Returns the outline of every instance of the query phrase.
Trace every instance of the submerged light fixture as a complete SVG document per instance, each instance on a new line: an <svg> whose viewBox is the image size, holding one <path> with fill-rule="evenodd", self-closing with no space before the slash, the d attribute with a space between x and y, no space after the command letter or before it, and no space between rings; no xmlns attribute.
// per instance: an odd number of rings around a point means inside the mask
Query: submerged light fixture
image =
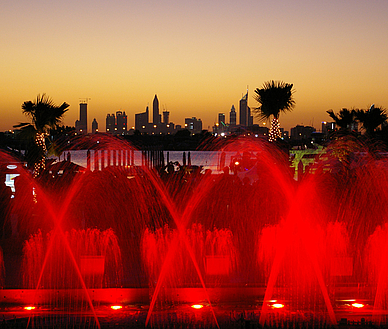
<svg viewBox="0 0 388 329"><path fill-rule="evenodd" d="M24 309L30 311L35 309L35 306L25 306Z"/></svg>
<svg viewBox="0 0 388 329"><path fill-rule="evenodd" d="M275 303L271 305L273 307L271 308L280 309L285 307L285 305L281 303Z"/></svg>
<svg viewBox="0 0 388 329"><path fill-rule="evenodd" d="M355 302L356 303L351 304L353 307L358 308L363 308L365 305L364 304Z"/></svg>

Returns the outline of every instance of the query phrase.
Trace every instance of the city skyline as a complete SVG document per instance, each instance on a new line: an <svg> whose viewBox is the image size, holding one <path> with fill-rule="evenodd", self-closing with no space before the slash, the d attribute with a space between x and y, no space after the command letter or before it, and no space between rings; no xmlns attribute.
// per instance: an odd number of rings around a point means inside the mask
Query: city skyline
<svg viewBox="0 0 388 329"><path fill-rule="evenodd" d="M57 103L67 102L71 105L64 121L65 125L73 126L79 115L79 100L88 97L88 129L95 117L103 130L106 114L122 110L127 113L129 127L134 126L135 113L144 112L148 104L151 113L153 96L157 93L161 113L165 110L170 112L170 121L183 125L185 117L202 118L204 130L210 128L218 121L218 113L228 113L233 105L238 111L240 100L249 88L248 107L255 107L254 90L269 80L282 80L295 85L295 111L280 116L280 125L287 130L298 124L311 125L319 129L321 121L331 120L325 111L332 109L336 112L345 107L367 108L372 104L388 108L388 64L385 57L388 49L387 23L388 2L375 0L370 3L362 0L313 2L301 0L291 2L277 1L232 1L192 2L187 0L138 2L134 1L72 1L64 3L39 0L33 3L22 0L2 4L0 15L1 46L0 131L11 129L16 123L29 121L21 112L21 103L35 99L37 95L45 93Z"/></svg>

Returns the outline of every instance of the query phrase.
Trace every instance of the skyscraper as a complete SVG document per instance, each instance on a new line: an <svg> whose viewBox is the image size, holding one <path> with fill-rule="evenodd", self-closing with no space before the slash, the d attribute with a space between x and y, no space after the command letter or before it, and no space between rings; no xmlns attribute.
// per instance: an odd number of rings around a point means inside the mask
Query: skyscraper
<svg viewBox="0 0 388 329"><path fill-rule="evenodd" d="M237 124L236 117L236 113L234 105L232 105L232 108L231 108L229 116L230 116L230 124L231 126L235 126Z"/></svg>
<svg viewBox="0 0 388 329"><path fill-rule="evenodd" d="M145 112L135 114L135 129L141 132L145 132L149 124L149 107L147 106Z"/></svg>
<svg viewBox="0 0 388 329"><path fill-rule="evenodd" d="M79 121L78 119L75 123L76 132L79 133L87 134L87 101L81 101L80 104L80 110Z"/></svg>
<svg viewBox="0 0 388 329"><path fill-rule="evenodd" d="M97 123L96 119L95 117L92 123L92 132L94 135L97 131L98 133L98 121Z"/></svg>
<svg viewBox="0 0 388 329"><path fill-rule="evenodd" d="M221 125L225 126L225 114L223 113L219 113L218 116L218 123L221 127Z"/></svg>
<svg viewBox="0 0 388 329"><path fill-rule="evenodd" d="M249 116L247 103L248 95L248 90L247 92L242 98L239 103L240 119L240 125L245 127L249 125Z"/></svg>
<svg viewBox="0 0 388 329"><path fill-rule="evenodd" d="M159 124L160 122L159 106L159 102L156 93L153 102L153 124Z"/></svg>
<svg viewBox="0 0 388 329"><path fill-rule="evenodd" d="M114 133L115 129L115 115L113 114L107 114L106 121L106 132Z"/></svg>
<svg viewBox="0 0 388 329"><path fill-rule="evenodd" d="M127 117L126 113L121 111L117 111L116 114L116 129L115 130L117 134L125 134L127 130Z"/></svg>
<svg viewBox="0 0 388 329"><path fill-rule="evenodd" d="M165 124L169 124L169 111L165 110L164 112L163 110L163 123Z"/></svg>
<svg viewBox="0 0 388 329"><path fill-rule="evenodd" d="M251 111L250 107L247 107L248 119L248 125L249 127L253 126L253 115L251 115Z"/></svg>

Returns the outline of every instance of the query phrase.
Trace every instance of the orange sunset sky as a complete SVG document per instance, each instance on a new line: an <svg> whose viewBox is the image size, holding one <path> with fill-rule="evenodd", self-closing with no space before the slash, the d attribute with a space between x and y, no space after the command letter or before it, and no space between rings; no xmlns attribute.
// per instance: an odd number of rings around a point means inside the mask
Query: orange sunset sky
<svg viewBox="0 0 388 329"><path fill-rule="evenodd" d="M162 0L68 0L60 1L2 0L0 7L0 97L0 131L11 129L13 125L28 120L21 114L21 104L27 100L34 100L38 94L46 93L58 104L65 101L71 105L63 124L73 125L79 114L79 99L89 98L88 128L95 117L101 130L105 130L105 118L107 113L125 110L128 116L128 126L134 126L134 113L143 112L148 103L151 107L154 94L158 95L161 110L168 109L172 123L184 125L184 117L202 118L204 130L216 123L218 112L229 113L232 104L238 109L239 100L249 87L248 106L256 107L252 92L268 80L281 80L294 84L296 106L294 111L280 116L281 126L287 129L298 124L313 125L319 130L321 121L329 120L326 109L337 111L344 107L366 108L373 104L388 108L388 0L299 0L295 1L259 0L176 0L172 1Z"/></svg>

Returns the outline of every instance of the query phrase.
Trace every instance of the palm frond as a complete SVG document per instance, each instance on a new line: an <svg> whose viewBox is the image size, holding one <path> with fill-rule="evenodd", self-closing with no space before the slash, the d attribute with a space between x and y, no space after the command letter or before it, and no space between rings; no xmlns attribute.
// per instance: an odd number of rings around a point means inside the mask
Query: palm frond
<svg viewBox="0 0 388 329"><path fill-rule="evenodd" d="M38 95L35 102L27 101L22 104L22 110L24 114L31 118L32 122L38 132L44 132L51 128L51 129L55 128L60 124L63 117L66 111L68 110L69 104L65 103L65 102L58 106L55 105L52 99L45 94L41 94L43 95Z"/></svg>
<svg viewBox="0 0 388 329"><path fill-rule="evenodd" d="M372 135L376 129L388 120L388 115L385 109L378 107L374 107L374 106L367 110L357 110L355 113L355 118L361 123L367 134Z"/></svg>
<svg viewBox="0 0 388 329"><path fill-rule="evenodd" d="M13 126L13 128L23 128L23 127L31 125L31 123L26 122L28 123L23 122L25 123L20 123L16 125Z"/></svg>
<svg viewBox="0 0 388 329"><path fill-rule="evenodd" d="M25 124L27 125L23 125L20 129L20 133L19 136L23 139L27 140L29 139L33 141L35 140L35 138L37 131L33 125L31 124Z"/></svg>
<svg viewBox="0 0 388 329"><path fill-rule="evenodd" d="M22 104L22 112L31 119L31 123L21 123L15 126L16 127L21 128L21 134L23 134L32 141L35 141L29 145L31 145L31 149L27 154L32 155L31 159L35 164L44 161L46 154L46 141L43 141L43 145L36 143L37 137L42 136L50 129L54 129L58 127L65 113L68 109L69 105L65 102L59 106L55 105L52 99L45 94L41 95L38 95L35 102L31 101L27 101ZM39 166L35 168L34 177L38 176L40 172L40 168Z"/></svg>
<svg viewBox="0 0 388 329"><path fill-rule="evenodd" d="M346 108L342 108L337 114L331 109L327 111L328 115L333 119L338 127L343 130L350 129L352 124L353 123L354 123L356 111L355 109L350 110Z"/></svg>
<svg viewBox="0 0 388 329"><path fill-rule="evenodd" d="M254 99L258 102L259 106L256 108L254 110L260 119L269 119L272 115L275 119L279 117L280 112L292 111L295 106L295 102L293 96L294 92L293 88L293 84L286 83L282 81L276 81L272 80L270 81L264 82L262 87L254 90L255 94Z"/></svg>

